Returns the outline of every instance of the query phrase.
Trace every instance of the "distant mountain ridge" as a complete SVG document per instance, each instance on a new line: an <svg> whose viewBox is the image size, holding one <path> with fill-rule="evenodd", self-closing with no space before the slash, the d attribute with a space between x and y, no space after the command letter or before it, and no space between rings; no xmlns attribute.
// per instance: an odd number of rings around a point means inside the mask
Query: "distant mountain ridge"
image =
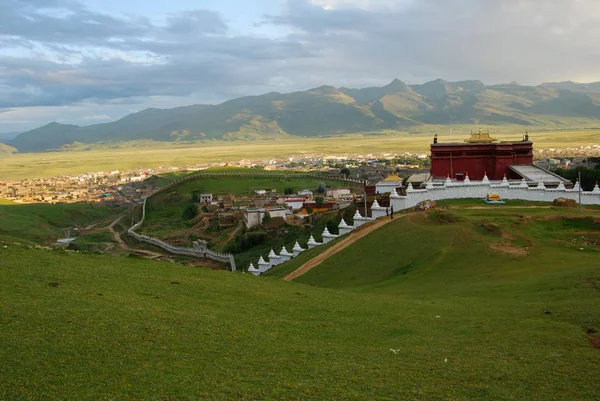
<svg viewBox="0 0 600 401"><path fill-rule="evenodd" d="M0 142L7 141L14 138L20 134L22 132L3 132L1 133L0 134Z"/></svg>
<svg viewBox="0 0 600 401"><path fill-rule="evenodd" d="M400 130L426 124L514 124L526 126L560 125L573 121L600 120L600 82L586 84L571 82L544 83L537 86L524 86L514 83L498 85L488 85L476 80L450 82L439 79L419 85L409 85L396 79L386 86L357 89L326 86L285 94L273 92L258 96L251 96L230 100L218 105L194 105L168 109L148 109L128 115L116 121L84 127L54 123L26 132L4 142L22 152L36 152L57 149L77 143L83 144L148 139L159 141L238 140L282 138L290 136L315 137L382 130Z"/></svg>

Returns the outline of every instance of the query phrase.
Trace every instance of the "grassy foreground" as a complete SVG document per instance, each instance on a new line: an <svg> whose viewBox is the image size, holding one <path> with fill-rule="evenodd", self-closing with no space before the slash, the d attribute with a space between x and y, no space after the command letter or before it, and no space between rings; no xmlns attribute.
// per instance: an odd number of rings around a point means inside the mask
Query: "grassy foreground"
<svg viewBox="0 0 600 401"><path fill-rule="evenodd" d="M549 209L499 209L459 210L404 217L365 237L299 279L312 286L259 277L129 258L0 246L0 398L5 399L481 399L597 399L600 389L597 374L600 362L600 351L592 346L600 329L600 275L598 271L598 222L593 210L586 219L577 219L574 212Z"/></svg>

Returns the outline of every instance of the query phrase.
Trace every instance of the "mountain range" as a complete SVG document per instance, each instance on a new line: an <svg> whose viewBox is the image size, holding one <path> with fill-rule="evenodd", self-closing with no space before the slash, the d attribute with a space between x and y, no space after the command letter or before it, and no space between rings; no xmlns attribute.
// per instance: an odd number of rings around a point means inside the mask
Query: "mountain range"
<svg viewBox="0 0 600 401"><path fill-rule="evenodd" d="M483 124L490 125L513 124L527 126L552 126L600 120L600 82L584 84L572 82L546 83L536 86L525 86L514 83L498 85L487 85L477 80L449 82L440 79L417 85L409 85L396 79L386 86L355 89L324 86L308 90L284 94L272 92L263 95L238 98L216 105L194 105L168 109L148 109L125 116L117 121L89 126L81 126L52 123L21 134L4 142L22 152L38 152L101 142L115 142L146 139L179 142L213 140L242 140L280 138L292 136L315 137L385 130L404 130L427 124Z"/></svg>

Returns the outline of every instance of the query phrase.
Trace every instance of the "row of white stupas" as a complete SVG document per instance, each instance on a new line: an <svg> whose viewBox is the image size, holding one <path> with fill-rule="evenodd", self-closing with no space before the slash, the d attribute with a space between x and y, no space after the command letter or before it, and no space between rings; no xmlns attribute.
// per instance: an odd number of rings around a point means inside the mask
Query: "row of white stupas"
<svg viewBox="0 0 600 401"><path fill-rule="evenodd" d="M372 220L372 218L362 216L357 210L353 218L355 223L349 226L343 218L338 225L339 231L339 235L330 233L327 227L325 227L322 236L323 242L317 242L311 234L305 249L301 247L297 240L291 253L284 246L278 255L272 248L266 259L261 254L256 266L251 262L247 271L257 276L269 270L275 266L279 265L297 256L307 249L311 249L327 243L342 235L347 234L361 226Z"/></svg>
<svg viewBox="0 0 600 401"><path fill-rule="evenodd" d="M444 187L453 186L478 185L482 185L499 188L503 187L524 188L530 188L524 177L518 184L511 184L505 174L501 181L490 181L485 173L482 180L477 180L473 181L469 179L468 172L463 181L454 181L448 176L444 182ZM567 190L563 181L560 181L558 185L555 189L559 191L563 190ZM580 184L578 180L570 190L577 193L580 189ZM546 189L546 187L543 180L540 180L535 188L538 189ZM433 181L429 180L426 184L426 189L431 189L435 188ZM600 188L597 182L591 193L596 193L600 192ZM410 182L407 187L407 192L416 191Z"/></svg>

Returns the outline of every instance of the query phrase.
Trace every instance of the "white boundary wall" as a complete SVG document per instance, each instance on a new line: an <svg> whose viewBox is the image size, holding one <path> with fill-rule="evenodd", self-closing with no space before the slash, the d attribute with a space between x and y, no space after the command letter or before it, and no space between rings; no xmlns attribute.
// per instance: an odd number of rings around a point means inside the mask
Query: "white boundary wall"
<svg viewBox="0 0 600 401"><path fill-rule="evenodd" d="M140 221L132 226L127 231L128 234L137 240L143 242L148 243L161 248L168 252L173 254L208 259L229 265L232 272L236 272L236 267L233 255L220 253L206 249L200 250L192 248L177 247L169 244L159 239L136 233L135 230L142 226L145 219L147 197L142 206L142 217Z"/></svg>
<svg viewBox="0 0 600 401"><path fill-rule="evenodd" d="M436 201L450 199L464 199L468 198L485 199L489 193L496 193L503 199L513 199L534 201L551 202L558 198L565 198L579 201L579 183L575 185L573 189L566 189L562 184L557 188L548 189L541 183L536 187L530 187L523 181L517 185L511 184L506 180L495 184L488 181L467 181L459 182L446 180L443 186L433 186L430 182L426 189L415 190L409 183L405 196L400 196L394 192L390 197L390 205L397 211L413 208L421 201L430 200ZM592 191L581 191L581 205L600 205L600 189L597 184ZM386 215L386 207L372 207L372 214L373 218L381 217Z"/></svg>

